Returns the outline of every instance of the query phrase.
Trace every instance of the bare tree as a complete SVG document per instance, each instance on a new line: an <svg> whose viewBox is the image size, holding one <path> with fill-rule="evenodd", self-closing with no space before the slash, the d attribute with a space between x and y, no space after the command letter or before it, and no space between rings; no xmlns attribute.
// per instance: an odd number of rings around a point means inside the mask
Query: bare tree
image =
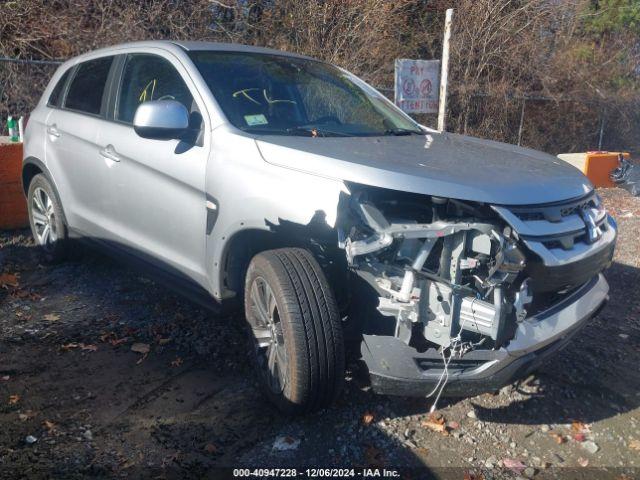
<svg viewBox="0 0 640 480"><path fill-rule="evenodd" d="M0 20L0 55L21 58L66 58L98 47L131 40L171 38L235 42L267 46L306 54L343 66L379 87L392 87L395 58L439 58L444 14L447 7L456 8L451 59L449 125L456 131L511 142L518 140L518 126L526 94L523 143L550 151L594 148L603 117L608 125L607 145L617 148L630 147L640 134L639 32L612 30L607 22L594 33L593 22L612 14L615 5L638 0L599 0L597 9L590 0L395 0L205 0L23 0L5 2ZM33 106L54 69L0 64L0 114L25 113Z"/></svg>

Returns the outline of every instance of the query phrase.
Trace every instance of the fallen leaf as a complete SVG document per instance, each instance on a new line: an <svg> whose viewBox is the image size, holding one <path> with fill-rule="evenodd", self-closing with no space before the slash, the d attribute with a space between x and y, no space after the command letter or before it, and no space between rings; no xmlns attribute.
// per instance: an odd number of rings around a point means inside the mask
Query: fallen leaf
<svg viewBox="0 0 640 480"><path fill-rule="evenodd" d="M120 338L117 337L116 333L112 332L106 332L101 335L100 338L101 341L110 343L114 347L126 342L130 340L130 337L126 337Z"/></svg>
<svg viewBox="0 0 640 480"><path fill-rule="evenodd" d="M100 340L105 343L109 341L113 338L117 338L116 334L113 332L107 332L100 335Z"/></svg>
<svg viewBox="0 0 640 480"><path fill-rule="evenodd" d="M19 320L23 322L26 322L31 320L32 316L31 314L26 314L23 312L16 312L16 318L17 316Z"/></svg>
<svg viewBox="0 0 640 480"><path fill-rule="evenodd" d="M442 433L446 433L446 428L444 424L439 423L428 420L422 422L422 426L434 431Z"/></svg>
<svg viewBox="0 0 640 480"><path fill-rule="evenodd" d="M640 440L634 439L632 439L629 443L629 448L631 448L633 450L640 451Z"/></svg>
<svg viewBox="0 0 640 480"><path fill-rule="evenodd" d="M72 349L79 348L79 344L74 342L70 342L72 343L65 344L61 346L61 349L67 351L71 350Z"/></svg>
<svg viewBox="0 0 640 480"><path fill-rule="evenodd" d="M176 357L176 359L171 362L171 366L176 367L178 367L182 365L183 361L180 357Z"/></svg>
<svg viewBox="0 0 640 480"><path fill-rule="evenodd" d="M0 380L4 381L8 381L10 380L10 376L9 375L5 375L1 377L0 376Z"/></svg>
<svg viewBox="0 0 640 480"><path fill-rule="evenodd" d="M21 421L25 421L38 415L36 414L38 413L31 411L33 410L26 410L25 412L20 412L18 415L18 417Z"/></svg>
<svg viewBox="0 0 640 480"><path fill-rule="evenodd" d="M120 465L122 469L127 469L135 465L136 463L135 459L131 459L123 462Z"/></svg>
<svg viewBox="0 0 640 480"><path fill-rule="evenodd" d="M11 287L18 287L19 285L18 279L17 275L8 273L4 273L0 274L0 287L4 288Z"/></svg>
<svg viewBox="0 0 640 480"><path fill-rule="evenodd" d="M204 448L204 450L208 453L212 454L217 452L217 448L214 444L208 443L207 443Z"/></svg>
<svg viewBox="0 0 640 480"><path fill-rule="evenodd" d="M523 472L526 467L522 462L516 459L506 458L504 459L503 460L503 466L508 469L517 474L519 474Z"/></svg>
<svg viewBox="0 0 640 480"><path fill-rule="evenodd" d="M98 350L98 348L97 346L92 344L88 344L80 343L79 346L83 351L89 351L94 352Z"/></svg>
<svg viewBox="0 0 640 480"><path fill-rule="evenodd" d="M43 422L43 426L51 433L52 432L56 429L56 425L52 422L48 420L44 420Z"/></svg>
<svg viewBox="0 0 640 480"><path fill-rule="evenodd" d="M371 424L372 423L374 419L374 414L368 411L364 413L361 420L363 425L367 426Z"/></svg>
<svg viewBox="0 0 640 480"><path fill-rule="evenodd" d="M586 437L584 433L575 433L573 436L574 441L579 442L584 442L586 439Z"/></svg>
<svg viewBox="0 0 640 480"><path fill-rule="evenodd" d="M8 404L10 405L14 405L18 403L20 400L20 395L14 394L15 395L10 395L9 398Z"/></svg>
<svg viewBox="0 0 640 480"><path fill-rule="evenodd" d="M18 288L13 288L15 289L11 292L11 296L14 298L23 299L28 299L34 301L38 301L41 297L37 294L36 293Z"/></svg>
<svg viewBox="0 0 640 480"><path fill-rule="evenodd" d="M447 431L444 417L433 413L428 416L427 420L422 422L422 426L434 431L442 433L447 434Z"/></svg>
<svg viewBox="0 0 640 480"><path fill-rule="evenodd" d="M554 439L557 444L562 444L566 442L566 438L562 435L554 432L550 432L549 435Z"/></svg>
<svg viewBox="0 0 640 480"><path fill-rule="evenodd" d="M56 314L46 314L45 316L44 314L44 319L48 321L58 321L60 318L60 316Z"/></svg>
<svg viewBox="0 0 640 480"><path fill-rule="evenodd" d="M587 467L589 464L589 460L581 457L579 459L578 457L577 463L582 467Z"/></svg>
<svg viewBox="0 0 640 480"><path fill-rule="evenodd" d="M577 433L581 433L588 432L589 430L589 426L579 421L573 421L571 425L571 428L573 432Z"/></svg>
<svg viewBox="0 0 640 480"><path fill-rule="evenodd" d="M131 351L139 353L146 355L150 352L150 345L145 343L134 343L131 347Z"/></svg>

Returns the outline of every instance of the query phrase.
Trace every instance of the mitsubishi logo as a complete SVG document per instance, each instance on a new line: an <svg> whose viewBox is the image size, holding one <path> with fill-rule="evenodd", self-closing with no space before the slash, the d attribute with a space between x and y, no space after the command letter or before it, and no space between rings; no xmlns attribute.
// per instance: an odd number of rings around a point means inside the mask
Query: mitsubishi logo
<svg viewBox="0 0 640 480"><path fill-rule="evenodd" d="M587 231L587 239L588 243L594 243L600 238L602 234L601 229L597 225L595 220L596 218L597 212L590 208L580 208L580 215L585 224Z"/></svg>

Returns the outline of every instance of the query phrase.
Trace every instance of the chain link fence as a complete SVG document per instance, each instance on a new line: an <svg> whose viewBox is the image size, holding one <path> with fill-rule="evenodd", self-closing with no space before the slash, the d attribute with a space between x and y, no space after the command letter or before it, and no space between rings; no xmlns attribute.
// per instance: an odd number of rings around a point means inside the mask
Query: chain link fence
<svg viewBox="0 0 640 480"><path fill-rule="evenodd" d="M447 110L447 130L453 132L524 146L555 154L570 152L602 150L618 151L622 150L640 154L640 145L628 144L628 137L640 139L640 99L630 103L608 99L594 102L565 98L555 98L538 95L506 94L501 95L478 92L461 92L455 90L448 95ZM437 121L437 114L418 114L412 116L422 124L435 128ZM392 101L394 96L393 88L378 88Z"/></svg>

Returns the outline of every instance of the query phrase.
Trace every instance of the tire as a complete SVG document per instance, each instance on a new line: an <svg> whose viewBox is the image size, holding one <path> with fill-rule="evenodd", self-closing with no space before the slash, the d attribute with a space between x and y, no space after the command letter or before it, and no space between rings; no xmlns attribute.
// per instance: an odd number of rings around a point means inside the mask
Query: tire
<svg viewBox="0 0 640 480"><path fill-rule="evenodd" d="M43 250L50 260L56 261L64 259L68 250L68 231L60 202L54 188L44 174L36 174L29 185L27 197L29 220L32 233L35 243Z"/></svg>
<svg viewBox="0 0 640 480"><path fill-rule="evenodd" d="M340 390L344 379L344 344L339 313L333 293L318 263L308 251L296 247L262 252L253 258L247 270L245 286L245 313L251 336L254 361L261 384L267 396L284 414L293 415L311 412L327 407L333 402Z"/></svg>

